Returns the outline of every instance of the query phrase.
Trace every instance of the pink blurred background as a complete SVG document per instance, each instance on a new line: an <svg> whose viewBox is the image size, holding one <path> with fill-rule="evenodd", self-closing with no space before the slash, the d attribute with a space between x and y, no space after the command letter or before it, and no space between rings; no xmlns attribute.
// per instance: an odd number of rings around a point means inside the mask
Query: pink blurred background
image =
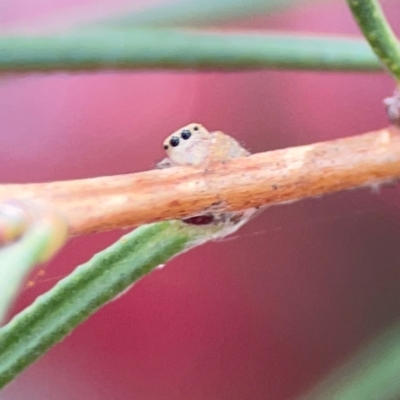
<svg viewBox="0 0 400 400"><path fill-rule="evenodd" d="M0 394L0 400L41 399L73 400L78 399L116 400L135 399L191 400L260 399L284 400L294 398L306 390L365 343L397 321L400 307L400 215L398 187L383 187L378 195L367 188L271 208L228 240L209 244L178 257L137 284L128 294L106 306L26 371ZM212 130L220 129L236 137L252 152L256 152L348 136L387 126L382 100L393 92L393 81L385 74L360 74L267 71L239 73L115 73L2 76L0 80L0 149L2 182L33 182L80 178L127 173L149 169L163 156L162 141L169 133L190 122L200 122ZM230 26L313 32L358 33L344 2L325 2L320 5L303 6L298 10L226 24ZM14 311L20 310L67 273L118 238L122 232L112 232L73 239L46 269L46 275L39 278L35 287L23 291ZM43 0L28 3L21 0L6 0L0 4L1 22L5 26L20 25L52 12L95 3L89 0L52 2ZM400 29L400 7L389 1L390 16Z"/></svg>

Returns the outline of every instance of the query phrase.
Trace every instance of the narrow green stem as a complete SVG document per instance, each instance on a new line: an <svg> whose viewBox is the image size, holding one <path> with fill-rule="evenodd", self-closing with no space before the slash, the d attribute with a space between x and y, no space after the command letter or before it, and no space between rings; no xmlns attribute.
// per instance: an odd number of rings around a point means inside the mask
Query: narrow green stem
<svg viewBox="0 0 400 400"><path fill-rule="evenodd" d="M130 12L128 10L122 15L109 16L93 23L104 26L130 27L147 26L167 26L174 27L179 26L208 25L238 18L245 18L254 15L267 14L278 10L282 10L297 6L302 3L311 2L303 0L217 0L177 0L150 6L141 10Z"/></svg>
<svg viewBox="0 0 400 400"><path fill-rule="evenodd" d="M179 221L167 221L140 227L123 237L107 249L96 255L89 261L79 267L67 277L61 281L50 291L36 299L34 303L19 314L0 330L0 388L16 377L20 372L46 352L51 346L60 341L78 325L102 306L129 287L144 275L177 254L203 242L210 238L210 232L184 224Z"/></svg>
<svg viewBox="0 0 400 400"><path fill-rule="evenodd" d="M0 324L6 316L8 310L15 297L20 289L22 283L27 275L38 262L40 255L48 242L51 231L39 225L35 225L15 244L11 245L0 251Z"/></svg>
<svg viewBox="0 0 400 400"><path fill-rule="evenodd" d="M400 84L400 45L396 37L388 23L377 0L346 0L352 12L354 17L373 50L397 81Z"/></svg>
<svg viewBox="0 0 400 400"><path fill-rule="evenodd" d="M376 338L367 346L363 348L349 359L345 364L332 372L328 376L309 392L297 400L390 400L399 399L400 389L400 324L398 323Z"/></svg>
<svg viewBox="0 0 400 400"><path fill-rule="evenodd" d="M381 69L379 62L367 44L361 40L328 36L298 36L272 34L238 33L234 34L170 30L160 30L144 29L124 31L120 30L85 30L76 34L30 37L0 37L0 72L67 71L162 69L197 70L238 70L271 68L275 69L363 71L376 71Z"/></svg>
<svg viewBox="0 0 400 400"><path fill-rule="evenodd" d="M68 227L66 221L58 213L51 210L41 209L26 203L16 201L12 203L1 204L0 209L3 229L7 231L7 224L12 230L16 227L12 225L19 222L22 235L17 241L9 244L0 249L0 326L7 313L10 305L18 293L23 282L28 274L33 268L37 264L47 261L66 241L68 234Z"/></svg>
<svg viewBox="0 0 400 400"><path fill-rule="evenodd" d="M170 0L148 5L144 3L138 6L137 2L126 3L116 7L99 7L94 3L90 6L77 7L70 13L62 9L51 14L51 16L35 18L30 18L29 22L24 21L19 24L15 23L10 26L0 26L0 32L16 32L27 29L38 29L42 32L49 30L53 32L62 29L74 30L98 27L130 28L147 27L182 27L219 26L229 21L257 16L266 15L315 3L323 0L200 0Z"/></svg>

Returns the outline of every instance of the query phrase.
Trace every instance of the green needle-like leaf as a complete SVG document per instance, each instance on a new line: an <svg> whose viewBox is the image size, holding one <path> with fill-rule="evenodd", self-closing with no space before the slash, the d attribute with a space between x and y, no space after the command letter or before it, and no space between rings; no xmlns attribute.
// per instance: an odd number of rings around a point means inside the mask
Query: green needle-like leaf
<svg viewBox="0 0 400 400"><path fill-rule="evenodd" d="M19 291L22 284L26 277L33 267L40 263L48 260L64 243L67 237L67 225L64 219L56 213L49 210L45 210L40 213L29 205L25 205L25 210L20 208L21 214L16 217L16 224L28 217L28 214L24 214L26 210L30 210L31 214L36 216L26 221L27 227L25 227L20 238L14 242L4 247L0 251L0 325L5 317L10 305ZM7 214L3 207L2 211L3 223L2 228L7 230L7 224L4 220ZM8 223L10 227L14 222L11 215ZM19 206L14 206L17 211Z"/></svg>
<svg viewBox="0 0 400 400"><path fill-rule="evenodd" d="M213 0L180 0L152 6L141 11L125 12L124 15L117 15L96 23L104 25L123 27L132 26L169 26L173 27L180 26L207 25L218 22L230 20L236 18L242 18L254 15L261 15L270 13L300 5L300 4L316 2L316 0Z"/></svg>
<svg viewBox="0 0 400 400"><path fill-rule="evenodd" d="M8 309L14 298L20 289L21 284L31 269L37 264L41 253L45 247L49 237L50 232L39 226L35 226L26 233L26 234L18 243L10 245L4 249L0 251L0 323L4 318Z"/></svg>
<svg viewBox="0 0 400 400"><path fill-rule="evenodd" d="M383 63L396 79L400 85L400 44L389 25L377 0L346 0L360 28L374 51Z"/></svg>
<svg viewBox="0 0 400 400"><path fill-rule="evenodd" d="M69 35L56 35L45 37L0 37L0 72L71 71L166 69L193 70L222 70L277 69L325 70L338 71L374 71L382 69L379 62L367 44L361 40L341 37L264 34L235 33L231 34L168 30L146 30L125 31L109 30L88 31Z"/></svg>
<svg viewBox="0 0 400 400"><path fill-rule="evenodd" d="M333 372L310 392L300 400L399 400L400 390L400 325L398 324L377 338L370 345L363 349L344 365Z"/></svg>
<svg viewBox="0 0 400 400"><path fill-rule="evenodd" d="M15 317L6 325L0 329L0 388L16 377L18 373L44 354L51 346L60 341L77 326L102 306L124 291L140 278L178 254L210 239L215 235L222 235L233 230L224 231L224 227L214 225L209 228L201 228L178 221L167 221L143 226L124 236L114 244L94 257L88 262L79 267L67 277L59 282L53 289L36 299L34 303Z"/></svg>

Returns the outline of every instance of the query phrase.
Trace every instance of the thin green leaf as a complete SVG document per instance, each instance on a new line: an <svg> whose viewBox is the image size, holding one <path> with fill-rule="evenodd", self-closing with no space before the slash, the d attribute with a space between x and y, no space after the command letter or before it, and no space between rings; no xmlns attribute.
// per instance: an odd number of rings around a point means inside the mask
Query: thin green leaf
<svg viewBox="0 0 400 400"><path fill-rule="evenodd" d="M30 210L28 206L26 210L31 211L34 218L28 222L28 226L20 238L14 243L8 245L0 250L0 325L5 316L11 304L18 293L22 284L26 277L33 267L40 263L48 260L63 244L67 236L67 226L65 220L51 211L43 211L41 215L36 209ZM28 218L28 214L24 215L25 210L21 209L21 214L17 217ZM20 218L16 219L17 225L21 223ZM9 224L14 222L10 219Z"/></svg>
<svg viewBox="0 0 400 400"><path fill-rule="evenodd" d="M107 26L115 25L119 27L126 26L169 26L173 27L180 26L207 25L218 22L247 17L254 15L261 15L283 10L288 8L292 8L301 4L318 2L314 0L208 0L183 0L152 6L140 11L135 11L130 13L126 10L124 15L117 15L96 23Z"/></svg>
<svg viewBox="0 0 400 400"><path fill-rule="evenodd" d="M34 303L15 317L6 325L0 329L0 388L12 380L26 367L44 354L51 346L60 341L76 327L102 306L117 296L146 274L178 254L215 237L221 237L236 230L241 225L215 225L204 229L178 221L166 221L140 227L123 237L110 247L94 256L90 261L76 268L74 272L57 284L53 289L36 299Z"/></svg>
<svg viewBox="0 0 400 400"><path fill-rule="evenodd" d="M47 15L25 21L21 24L15 23L8 27L1 27L0 31L7 32L27 32L27 29L33 32L37 31L41 32L80 29L99 27L155 27L210 26L234 19L264 15L310 4L323 2L328 0L206 0L202 1L194 0L186 0L170 1L166 0L160 4L153 4L141 7L136 4L121 6L119 8L101 5L89 5L63 9Z"/></svg>
<svg viewBox="0 0 400 400"><path fill-rule="evenodd" d="M400 85L400 44L387 21L377 0L346 0L349 6L357 23L371 46L373 50L397 81Z"/></svg>
<svg viewBox="0 0 400 400"><path fill-rule="evenodd" d="M300 398L304 400L393 400L400 398L400 324L397 324L375 340L370 345L363 349L344 365L333 372L306 395Z"/></svg>
<svg viewBox="0 0 400 400"><path fill-rule="evenodd" d="M180 31L172 30L139 30L127 32L116 30L101 30L61 36L41 37L0 37L0 71L8 72L57 71L139 70L145 69L216 70L287 69L345 71L376 71L382 69L376 57L364 41L352 38L325 36L297 36L275 34L239 33L229 34Z"/></svg>

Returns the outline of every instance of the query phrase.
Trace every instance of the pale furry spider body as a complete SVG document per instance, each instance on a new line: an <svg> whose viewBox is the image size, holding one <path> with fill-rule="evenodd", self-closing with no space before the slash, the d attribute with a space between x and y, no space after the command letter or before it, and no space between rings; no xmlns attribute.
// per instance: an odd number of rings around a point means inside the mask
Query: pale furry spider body
<svg viewBox="0 0 400 400"><path fill-rule="evenodd" d="M233 138L220 131L210 132L200 124L196 123L192 123L176 131L167 137L163 143L164 150L166 151L167 157L158 164L158 168L167 168L175 166L192 166L207 169L210 163L217 162L223 162L233 158L245 157L251 154L245 149ZM236 212L225 212L210 210L205 211L204 214L198 215L184 219L183 222L195 225L224 224L241 225L256 213L257 209L253 208Z"/></svg>

